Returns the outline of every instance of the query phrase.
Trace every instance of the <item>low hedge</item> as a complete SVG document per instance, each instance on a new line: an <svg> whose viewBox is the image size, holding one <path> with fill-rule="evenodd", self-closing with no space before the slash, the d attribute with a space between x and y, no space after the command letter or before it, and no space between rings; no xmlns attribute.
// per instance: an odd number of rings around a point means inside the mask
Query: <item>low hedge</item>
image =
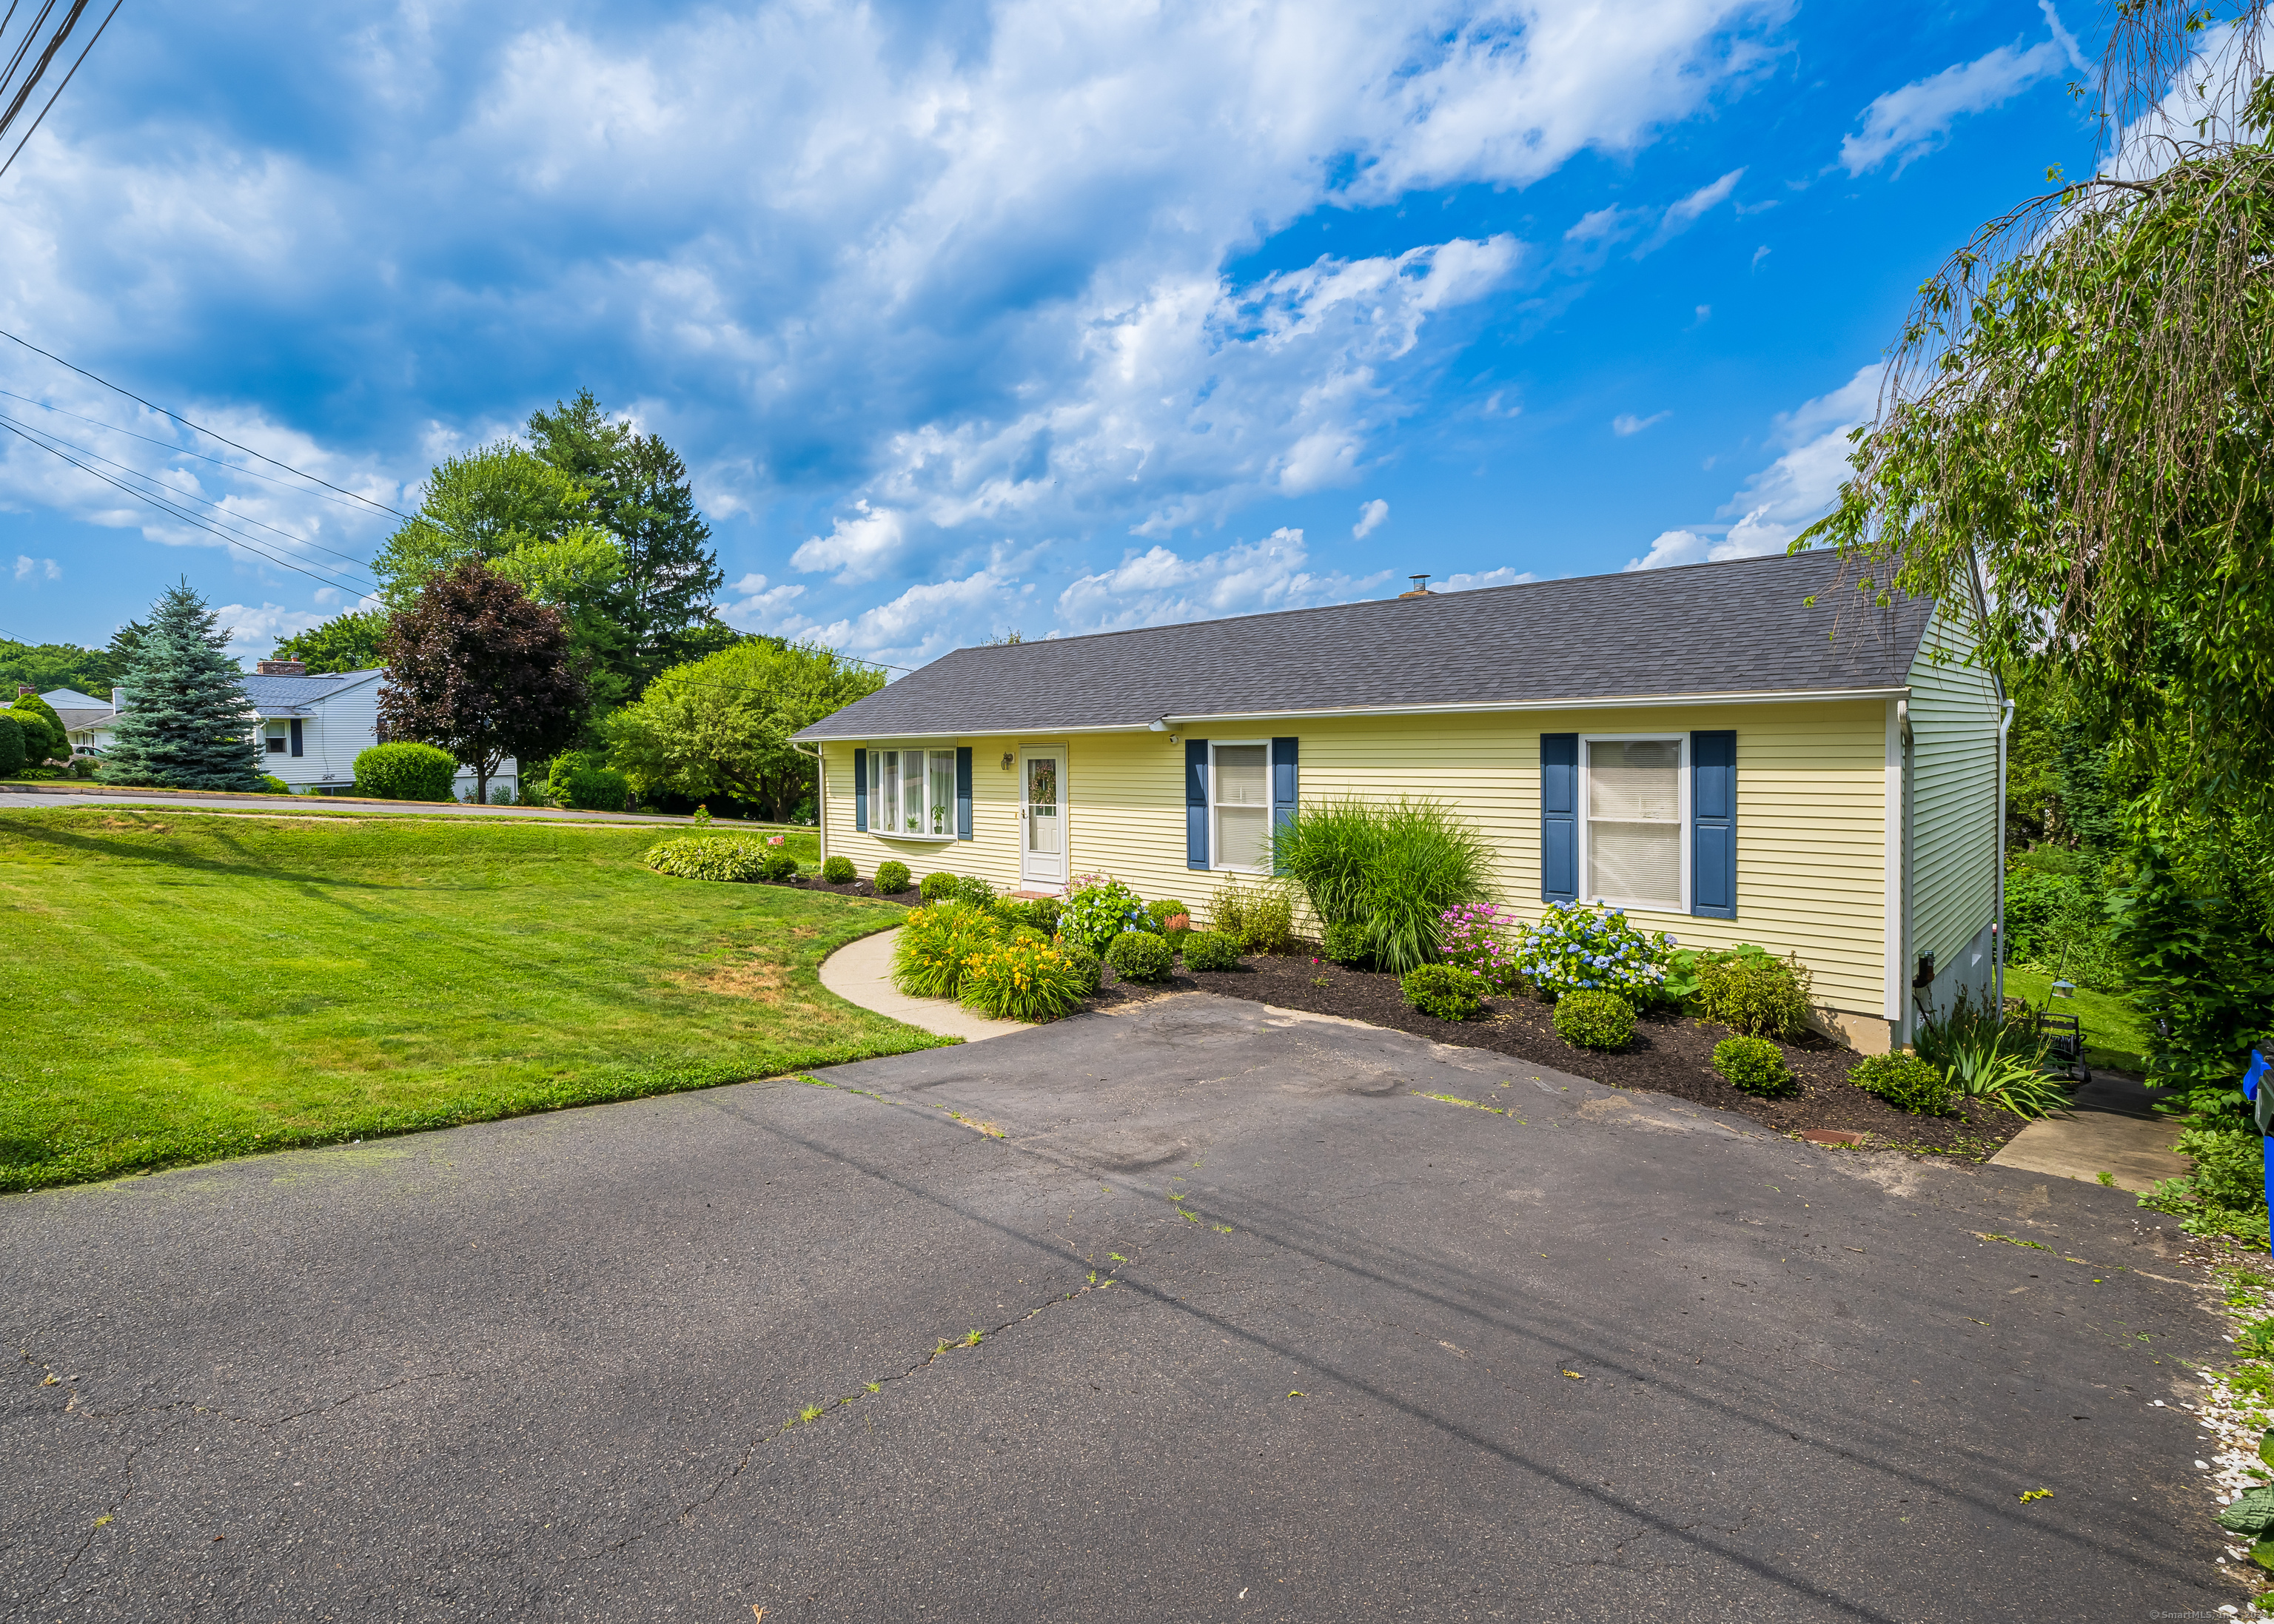
<svg viewBox="0 0 2274 1624"><path fill-rule="evenodd" d="M1948 1115L1962 1094L1958 1084L1946 1071L1916 1055L1896 1052L1866 1056L1849 1071L1848 1080L1858 1087L1876 1094L1895 1109L1910 1114Z"/></svg>
<svg viewBox="0 0 2274 1624"><path fill-rule="evenodd" d="M643 853L642 862L654 871L677 877L710 881L749 883L770 876L765 872L770 858L779 854L747 838L688 836L659 842Z"/></svg>
<svg viewBox="0 0 2274 1624"><path fill-rule="evenodd" d="M431 746L414 742L395 742L373 746L358 754L353 764L355 793L368 797L430 802L453 801L457 763L449 753Z"/></svg>
<svg viewBox="0 0 2274 1624"><path fill-rule="evenodd" d="M1789 1092L1796 1083L1777 1045L1765 1038L1739 1035L1722 1040L1713 1049L1712 1058L1714 1069L1733 1086L1751 1094L1768 1098Z"/></svg>
<svg viewBox="0 0 2274 1624"><path fill-rule="evenodd" d="M1401 989L1409 1004L1439 1019L1462 1021L1472 1019L1483 1012L1484 1004L1472 976L1454 966L1438 962L1417 966L1401 978Z"/></svg>
<svg viewBox="0 0 2274 1624"><path fill-rule="evenodd" d="M1597 989L1565 992L1555 1004L1551 1022L1558 1036L1571 1046L1608 1052L1623 1049L1632 1040L1637 1019L1633 1006L1616 993Z"/></svg>
<svg viewBox="0 0 2274 1624"><path fill-rule="evenodd" d="M1239 963L1239 944L1229 935L1216 931L1197 931L1185 936L1181 946L1185 967L1191 971L1221 971L1232 969Z"/></svg>
<svg viewBox="0 0 2274 1624"><path fill-rule="evenodd" d="M1146 931L1130 931L1115 937L1108 946L1103 959L1121 976L1141 982L1163 980L1170 974L1175 954L1163 936Z"/></svg>

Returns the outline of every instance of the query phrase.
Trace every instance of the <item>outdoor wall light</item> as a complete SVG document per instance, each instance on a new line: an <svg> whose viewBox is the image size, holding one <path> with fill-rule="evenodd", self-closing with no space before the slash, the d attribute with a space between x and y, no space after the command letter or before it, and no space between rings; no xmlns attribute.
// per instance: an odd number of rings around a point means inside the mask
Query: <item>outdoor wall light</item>
<svg viewBox="0 0 2274 1624"><path fill-rule="evenodd" d="M1000 764L1002 771L1008 771L1014 770L1015 756L1013 752L1006 751L1002 754Z"/></svg>

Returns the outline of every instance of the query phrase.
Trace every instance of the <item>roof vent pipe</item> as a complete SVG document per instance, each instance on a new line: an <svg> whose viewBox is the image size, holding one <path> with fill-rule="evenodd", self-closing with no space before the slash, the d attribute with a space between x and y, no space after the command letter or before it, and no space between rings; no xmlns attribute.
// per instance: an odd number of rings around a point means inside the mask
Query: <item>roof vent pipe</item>
<svg viewBox="0 0 2274 1624"><path fill-rule="evenodd" d="M1412 575L1408 577L1413 583L1412 589L1398 595L1401 598L1404 598L1434 595L1427 589L1427 583L1430 577L1427 573Z"/></svg>

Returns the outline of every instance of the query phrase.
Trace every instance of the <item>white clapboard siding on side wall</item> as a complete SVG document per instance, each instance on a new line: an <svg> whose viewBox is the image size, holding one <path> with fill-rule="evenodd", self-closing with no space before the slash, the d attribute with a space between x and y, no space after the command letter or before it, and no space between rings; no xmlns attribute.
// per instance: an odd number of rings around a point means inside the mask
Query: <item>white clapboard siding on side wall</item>
<svg viewBox="0 0 2274 1624"><path fill-rule="evenodd" d="M1997 853L1997 737L2000 707L1988 671L1971 664L1974 643L1965 628L1936 613L1910 671L1912 919L1911 955L1935 954L1939 972L1948 966L1991 920L1994 910Z"/></svg>

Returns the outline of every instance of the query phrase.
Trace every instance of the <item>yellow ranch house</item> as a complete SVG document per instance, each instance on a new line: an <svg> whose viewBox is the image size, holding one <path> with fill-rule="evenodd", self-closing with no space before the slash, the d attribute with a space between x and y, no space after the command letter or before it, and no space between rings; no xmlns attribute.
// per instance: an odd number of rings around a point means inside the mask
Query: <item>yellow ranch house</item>
<svg viewBox="0 0 2274 1624"><path fill-rule="evenodd" d="M1693 946L1754 943L1811 967L1821 1025L1867 1053L1906 1041L1920 1012L1993 990L2002 853L2004 698L1960 626L1924 602L1864 593L1831 553L1806 553L1373 601L953 651L795 735L821 757L822 848L871 875L885 861L983 876L1002 890L1048 894L1109 874L1148 897L1178 897L1205 918L1216 884L1269 873L1270 829L1301 803L1334 798L1437 800L1465 815L1495 849L1495 901L1527 918L1555 901L1603 900Z"/></svg>

